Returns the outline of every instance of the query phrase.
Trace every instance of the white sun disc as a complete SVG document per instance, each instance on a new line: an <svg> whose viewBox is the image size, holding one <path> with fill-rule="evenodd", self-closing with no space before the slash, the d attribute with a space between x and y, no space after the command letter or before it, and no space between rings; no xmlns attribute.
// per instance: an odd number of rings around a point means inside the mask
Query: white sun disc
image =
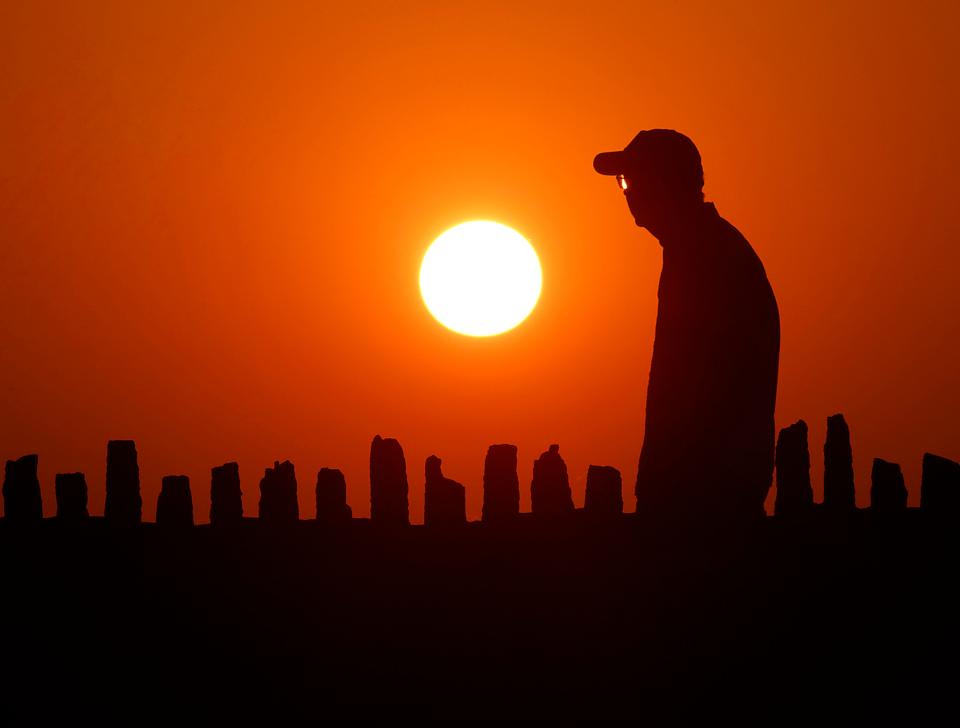
<svg viewBox="0 0 960 728"><path fill-rule="evenodd" d="M542 271L538 257L533 247L520 233L505 225L490 221L470 221L454 226L442 234L430 245L422 261L419 279L421 294L427 309L442 324L453 331L470 336L491 336L510 330L526 319L536 305L542 289Z"/></svg>

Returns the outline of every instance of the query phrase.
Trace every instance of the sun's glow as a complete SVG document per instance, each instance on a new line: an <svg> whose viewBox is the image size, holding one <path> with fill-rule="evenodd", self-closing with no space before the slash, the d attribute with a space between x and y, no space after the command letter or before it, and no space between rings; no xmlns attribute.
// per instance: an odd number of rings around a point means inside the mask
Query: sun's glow
<svg viewBox="0 0 960 728"><path fill-rule="evenodd" d="M461 334L479 337L500 334L517 326L532 312L540 296L542 285L542 271L538 257L533 247L521 234L509 227L492 221L471 221L457 225L443 233L430 245L422 261L419 279L421 294L427 309L444 326Z"/></svg>

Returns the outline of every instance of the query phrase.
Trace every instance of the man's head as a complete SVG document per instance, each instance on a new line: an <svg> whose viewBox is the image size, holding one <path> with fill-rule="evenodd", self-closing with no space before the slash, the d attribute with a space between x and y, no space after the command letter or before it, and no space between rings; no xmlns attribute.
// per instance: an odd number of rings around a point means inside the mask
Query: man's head
<svg viewBox="0 0 960 728"><path fill-rule="evenodd" d="M703 202L703 172L699 153L693 142L683 134L670 129L652 129L640 131L623 150L600 153L594 158L594 169L600 174L615 175L637 225L648 228L655 235L672 227L692 214Z"/></svg>

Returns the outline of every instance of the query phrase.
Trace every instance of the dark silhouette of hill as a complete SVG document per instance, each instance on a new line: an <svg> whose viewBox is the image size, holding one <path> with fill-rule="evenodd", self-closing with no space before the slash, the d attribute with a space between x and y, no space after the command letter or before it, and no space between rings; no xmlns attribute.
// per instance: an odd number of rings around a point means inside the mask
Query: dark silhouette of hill
<svg viewBox="0 0 960 728"><path fill-rule="evenodd" d="M732 528L682 524L647 513L623 515L619 473L614 468L590 466L585 509L568 508L567 472L556 446L540 456L532 485L560 506L535 514L514 511L518 451L511 444L490 447L484 469L484 521L465 522L462 485L443 477L438 457L428 458L425 469L429 526L405 524L407 475L399 443L376 437L371 454L371 485L386 493L387 521L349 517L341 471L324 467L317 476L317 518L299 520L293 463L274 463L261 480L261 518L223 517L209 525L193 526L189 483L184 476L164 477L156 524L84 515L82 474L58 475L58 517L25 519L11 508L36 482L36 456L10 462L4 496L10 516L0 521L4 593L0 613L4 633L0 675L10 725L94 715L100 723L171 720L278 724L292 722L394 721L413 715L419 723L645 722L657 724L818 720L926 722L950 712L956 698L951 659L958 649L960 597L953 583L960 552L957 501L960 464L929 454L924 457L923 508L906 508L906 487L899 466L875 460L871 508L803 506ZM783 481L805 505L810 472L806 427L789 426L781 436ZM240 485L235 463L211 470L211 500L235 504ZM849 430L824 451L845 482ZM133 473L134 443L107 447Z"/></svg>
<svg viewBox="0 0 960 728"><path fill-rule="evenodd" d="M381 530L365 519L354 519L345 530L306 519L281 528L247 518L236 527L111 529L99 516L70 524L51 518L28 530L0 522L0 542L5 564L3 684L5 709L29 716L94 712L107 722L140 715L218 720L394 720L399 715L416 715L419 722L647 720L674 724L726 714L751 723L772 716L877 718L901 713L919 724L924 713L953 705L952 672L941 657L956 651L958 597L951 581L957 565L957 529L914 508L887 515L866 509L839 520L817 513L788 520L770 518L736 539L698 541L674 535L630 514L598 521L579 511L560 521L521 514L507 523L468 523L454 530L415 526Z"/></svg>

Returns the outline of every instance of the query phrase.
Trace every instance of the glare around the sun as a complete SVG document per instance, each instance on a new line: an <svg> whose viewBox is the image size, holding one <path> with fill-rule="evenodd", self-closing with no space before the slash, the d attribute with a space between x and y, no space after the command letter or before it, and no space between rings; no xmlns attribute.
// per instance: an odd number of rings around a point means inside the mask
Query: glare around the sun
<svg viewBox="0 0 960 728"><path fill-rule="evenodd" d="M521 234L509 227L492 221L472 221L460 224L446 231L433 242L424 256L420 271L420 289L426 307L439 322L451 330L470 336L491 336L510 330L526 319L536 305L542 288L542 272L538 257L533 247Z"/></svg>

